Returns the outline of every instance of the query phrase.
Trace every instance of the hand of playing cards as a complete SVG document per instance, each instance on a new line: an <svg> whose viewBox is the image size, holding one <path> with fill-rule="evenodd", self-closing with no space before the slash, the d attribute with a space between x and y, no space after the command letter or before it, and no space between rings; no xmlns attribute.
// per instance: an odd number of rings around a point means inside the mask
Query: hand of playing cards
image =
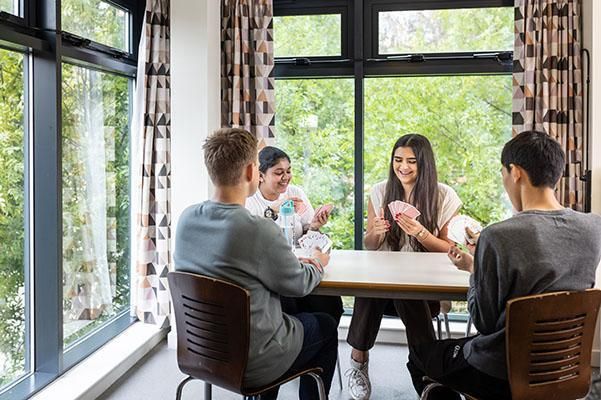
<svg viewBox="0 0 601 400"><path fill-rule="evenodd" d="M415 219L422 214L412 205L408 203L401 201L397 200L392 202L387 205L391 213L393 218L396 219L400 215L405 215L412 219Z"/></svg>
<svg viewBox="0 0 601 400"><path fill-rule="evenodd" d="M448 231L447 238L458 244L466 245L470 244L471 245L475 244L475 240L468 235L466 228L469 228L470 231L475 234L479 234L483 229L480 223L472 218L468 216L462 215L457 215L451 219L448 225Z"/></svg>
<svg viewBox="0 0 601 400"><path fill-rule="evenodd" d="M299 245L307 254L311 254L313 250L318 249L325 253L331 249L332 243L331 239L328 236L317 231L312 231L310 230L298 240Z"/></svg>
<svg viewBox="0 0 601 400"><path fill-rule="evenodd" d="M333 205L331 204L326 204L319 207L315 210L315 216L320 216L321 214L325 214L329 216L333 208Z"/></svg>

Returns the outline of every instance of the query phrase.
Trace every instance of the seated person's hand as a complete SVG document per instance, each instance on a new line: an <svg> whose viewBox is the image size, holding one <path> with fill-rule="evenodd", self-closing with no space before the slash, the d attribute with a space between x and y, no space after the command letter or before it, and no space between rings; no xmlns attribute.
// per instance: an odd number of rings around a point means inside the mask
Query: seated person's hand
<svg viewBox="0 0 601 400"><path fill-rule="evenodd" d="M308 258L302 257L298 259L304 263L308 263L313 265L317 268L322 272L324 267L329 263L330 256L326 253L324 253L319 249L315 249L312 254L312 258Z"/></svg>
<svg viewBox="0 0 601 400"><path fill-rule="evenodd" d="M478 241L480 234L480 232L476 232L472 231L469 227L466 226L466 232L467 238L469 238L467 245L467 247L472 255L474 254L476 245Z"/></svg>
<svg viewBox="0 0 601 400"><path fill-rule="evenodd" d="M303 201L300 197L289 197L288 200L292 200L294 202L294 206L295 212L299 215L304 213L307 208L306 204Z"/></svg>
<svg viewBox="0 0 601 400"><path fill-rule="evenodd" d="M384 214L384 210L381 208L378 216L374 217L373 222L373 226L372 230L374 234L379 235L385 235L390 229L390 223L385 218Z"/></svg>
<svg viewBox="0 0 601 400"><path fill-rule="evenodd" d="M400 214L395 219L395 221L400 228L407 234L411 236L416 236L425 229L424 228L423 225L418 221L407 216L408 215Z"/></svg>
<svg viewBox="0 0 601 400"><path fill-rule="evenodd" d="M324 209L319 209L315 214L311 222L309 230L318 230L328 222L329 218L329 212L322 210Z"/></svg>
<svg viewBox="0 0 601 400"><path fill-rule="evenodd" d="M275 201L270 205L270 208L276 212L278 215L280 211L280 208L285 201L292 200L294 203L294 208L296 213L301 214L303 213L306 208L305 204L304 203L301 198L297 197L285 197L287 198L282 198Z"/></svg>
<svg viewBox="0 0 601 400"><path fill-rule="evenodd" d="M473 256L470 254L461 250L456 246L451 246L448 252L448 256L451 261L458 269L469 272L469 273L473 273Z"/></svg>

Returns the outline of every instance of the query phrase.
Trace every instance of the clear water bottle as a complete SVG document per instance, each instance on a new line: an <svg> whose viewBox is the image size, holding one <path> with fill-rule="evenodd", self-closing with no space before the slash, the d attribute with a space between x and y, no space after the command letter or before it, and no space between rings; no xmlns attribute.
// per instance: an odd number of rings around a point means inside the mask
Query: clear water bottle
<svg viewBox="0 0 601 400"><path fill-rule="evenodd" d="M288 200L280 206L279 220L278 221L283 233L286 240L291 249L295 248L294 247L294 236L295 220L294 203L292 200Z"/></svg>

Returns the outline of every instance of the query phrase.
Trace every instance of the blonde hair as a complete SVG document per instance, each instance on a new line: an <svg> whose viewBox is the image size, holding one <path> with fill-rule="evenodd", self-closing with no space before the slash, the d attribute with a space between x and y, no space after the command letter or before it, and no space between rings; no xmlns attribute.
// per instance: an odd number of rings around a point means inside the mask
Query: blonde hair
<svg viewBox="0 0 601 400"><path fill-rule="evenodd" d="M220 186L232 186L239 183L242 172L242 168L252 162L256 162L257 158L257 148L258 142L255 136L246 130L238 128L223 128L215 131L207 138L203 146L204 154L204 161L211 179L214 184Z"/></svg>

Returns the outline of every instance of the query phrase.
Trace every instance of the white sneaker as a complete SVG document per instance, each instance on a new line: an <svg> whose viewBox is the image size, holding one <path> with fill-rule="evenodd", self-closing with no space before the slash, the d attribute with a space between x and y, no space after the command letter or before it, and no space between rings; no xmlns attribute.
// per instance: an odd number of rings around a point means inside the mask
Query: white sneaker
<svg viewBox="0 0 601 400"><path fill-rule="evenodd" d="M368 373L368 361L360 363L351 358L350 361L351 368L346 371L345 375L348 376L348 385L350 397L354 400L367 400L370 398L371 390L371 385Z"/></svg>

